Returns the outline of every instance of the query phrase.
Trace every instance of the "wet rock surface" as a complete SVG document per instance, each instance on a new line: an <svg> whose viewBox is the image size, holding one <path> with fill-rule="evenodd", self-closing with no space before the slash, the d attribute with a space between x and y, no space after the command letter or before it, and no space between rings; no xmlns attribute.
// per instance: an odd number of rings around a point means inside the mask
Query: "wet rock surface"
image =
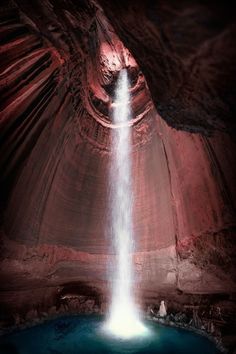
<svg viewBox="0 0 236 354"><path fill-rule="evenodd" d="M159 315L158 306L152 304L147 307L147 317L166 326L175 326L195 331L200 334L208 336L210 339L214 340L221 352L234 353L235 347L234 331L235 327L235 298L228 298L224 295L218 296L213 295L209 296L200 296L202 295L189 296L183 295L182 299L177 296L174 300L170 298L167 302L167 315L163 317ZM184 304L180 304L183 300L187 302Z"/></svg>

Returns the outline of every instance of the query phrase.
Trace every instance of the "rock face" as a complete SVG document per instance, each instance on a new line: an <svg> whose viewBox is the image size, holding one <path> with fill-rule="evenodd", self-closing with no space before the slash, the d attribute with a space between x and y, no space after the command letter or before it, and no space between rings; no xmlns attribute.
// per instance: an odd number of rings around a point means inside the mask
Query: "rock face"
<svg viewBox="0 0 236 354"><path fill-rule="evenodd" d="M181 304L195 299L194 305L219 293L231 302L235 293L235 226L236 174L235 143L227 132L233 133L232 115L234 107L231 63L234 57L232 42L233 29L232 15L226 19L226 12L219 18L221 7L214 9L190 1L175 6L172 2L144 3L99 1L100 5L91 1L18 1L2 2L0 13L1 53L0 71L1 111L1 156L1 261L0 270L1 288L0 295L2 324L11 324L19 321L70 308L89 311L105 308L108 295L107 273L108 265L114 259L108 227L109 215L108 197L111 129L116 129L110 118L113 102L113 92L119 71L126 66L131 81L133 182L134 190L134 227L136 251L133 256L137 278L137 294L142 303L151 303L159 298ZM110 21L104 15L103 8ZM215 127L215 133L209 137Z"/></svg>
<svg viewBox="0 0 236 354"><path fill-rule="evenodd" d="M112 23L115 30L123 42L129 49L136 59L142 70L148 83L152 96L153 101L160 115L171 125L178 129L191 131L208 132L213 129L226 130L231 134L235 134L235 124L233 120L235 113L235 101L236 95L235 91L236 69L235 65L236 51L234 40L236 32L235 11L235 3L220 1L214 2L209 0L203 1L196 0L184 1L165 0L155 1L99 0L106 14Z"/></svg>

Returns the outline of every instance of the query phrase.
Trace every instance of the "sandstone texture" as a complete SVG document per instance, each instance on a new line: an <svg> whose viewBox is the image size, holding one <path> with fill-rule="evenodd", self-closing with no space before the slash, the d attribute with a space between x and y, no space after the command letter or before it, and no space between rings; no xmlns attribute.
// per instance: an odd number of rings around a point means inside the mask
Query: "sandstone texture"
<svg viewBox="0 0 236 354"><path fill-rule="evenodd" d="M174 312L186 308L195 316L207 310L224 336L234 320L236 282L235 275L235 205L236 197L235 114L235 33L234 12L230 4L194 1L122 1L44 0L38 1L1 1L0 8L0 149L0 198L0 285L1 327L16 325L65 312L105 312L110 290L108 279L112 276L115 259L109 227L109 168L111 153L111 130L117 128L110 119L114 100L114 89L119 71L123 68L127 68L131 84L132 130L132 162L134 202L133 218L136 249L133 255L137 299L144 308L164 300Z"/></svg>

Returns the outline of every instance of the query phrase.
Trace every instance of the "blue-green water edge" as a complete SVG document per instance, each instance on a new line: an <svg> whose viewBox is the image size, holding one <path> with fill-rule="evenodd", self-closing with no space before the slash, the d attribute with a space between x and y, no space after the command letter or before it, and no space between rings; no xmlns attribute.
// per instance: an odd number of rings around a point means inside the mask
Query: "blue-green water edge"
<svg viewBox="0 0 236 354"><path fill-rule="evenodd" d="M105 317L92 315L86 316L79 315L77 316L68 316L49 321L33 327L17 331L0 337L0 353L3 354L114 354L179 354L219 354L220 352L210 340L193 332L178 328L162 326L152 321L145 321L149 331L145 336L132 339L127 341L108 336L101 328Z"/></svg>

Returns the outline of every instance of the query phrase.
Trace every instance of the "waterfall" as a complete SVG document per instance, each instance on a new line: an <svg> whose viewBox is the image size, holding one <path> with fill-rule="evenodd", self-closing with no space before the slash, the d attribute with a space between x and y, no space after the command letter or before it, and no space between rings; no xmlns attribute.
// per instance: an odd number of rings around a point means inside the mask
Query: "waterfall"
<svg viewBox="0 0 236 354"><path fill-rule="evenodd" d="M132 253L134 247L132 217L132 177L131 173L132 161L130 148L131 144L131 128L128 123L131 114L130 109L129 84L127 72L125 69L120 72L117 83L115 94L115 99L112 118L115 126L112 130L112 154L110 171L111 193L110 198L112 230L112 240L116 254L116 259L115 270L112 275L112 296L109 314L105 327L111 333L119 337L128 338L138 335L145 331L145 326L140 322L138 311L135 302L132 287L133 278Z"/></svg>

